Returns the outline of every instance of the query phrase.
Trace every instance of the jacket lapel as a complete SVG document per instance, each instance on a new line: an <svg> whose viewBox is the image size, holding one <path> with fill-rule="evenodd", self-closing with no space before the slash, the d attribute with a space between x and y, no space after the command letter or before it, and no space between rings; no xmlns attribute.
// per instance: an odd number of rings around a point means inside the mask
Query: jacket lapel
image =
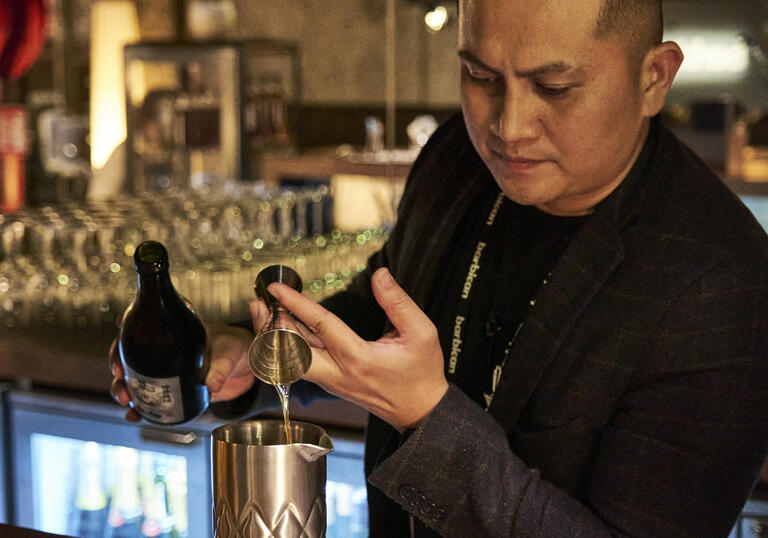
<svg viewBox="0 0 768 538"><path fill-rule="evenodd" d="M575 324L600 288L624 259L623 231L638 214L655 183L664 180L658 176L658 165L670 136L656 117L652 121L647 144L633 169L619 187L599 206L574 237L552 271L546 285L541 288L535 304L527 316L510 352L489 411L507 433L516 424L523 409Z"/></svg>
<svg viewBox="0 0 768 538"><path fill-rule="evenodd" d="M618 232L606 234L605 229L616 229L601 218L590 218L571 241L540 291L535 304L526 318L511 350L489 411L507 432L517 421L521 412L576 321L599 289L624 258L622 242Z"/></svg>
<svg viewBox="0 0 768 538"><path fill-rule="evenodd" d="M453 248L452 241L458 225L464 222L464 216L489 182L493 182L493 178L478 158L472 155L468 159L477 161L480 165L466 166L455 166L450 173L453 177L444 185L457 185L448 196L433 197L434 205L422 213L426 217L420 222L419 231L411 236L406 252L410 267L402 282L407 292L422 309L426 309L433 287L424 285L425 282L433 283L440 282L439 273L444 269L440 265L444 255ZM430 241L418 242L411 239L429 237ZM445 206L438 207L439 200L449 200ZM467 159L457 159L458 163Z"/></svg>

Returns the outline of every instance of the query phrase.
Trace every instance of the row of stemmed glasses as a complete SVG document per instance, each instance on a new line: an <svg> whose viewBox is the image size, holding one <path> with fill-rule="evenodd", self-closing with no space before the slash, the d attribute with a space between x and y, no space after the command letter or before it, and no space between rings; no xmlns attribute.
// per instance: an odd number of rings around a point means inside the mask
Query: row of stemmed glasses
<svg viewBox="0 0 768 538"><path fill-rule="evenodd" d="M278 263L294 266L304 279L306 292L318 299L344 287L348 279L364 268L367 257L381 245L387 234L380 228L352 234L326 230L331 199L326 188L268 192L244 185L218 192L180 191L136 197L124 197L104 202L71 203L22 211L12 215L0 215L0 327L55 325L66 327L91 327L115 322L135 293L136 283L132 257L137 244L150 238L164 243L169 251L173 282L206 319L230 320L247 316L247 301L252 295L254 277L266 266Z"/></svg>

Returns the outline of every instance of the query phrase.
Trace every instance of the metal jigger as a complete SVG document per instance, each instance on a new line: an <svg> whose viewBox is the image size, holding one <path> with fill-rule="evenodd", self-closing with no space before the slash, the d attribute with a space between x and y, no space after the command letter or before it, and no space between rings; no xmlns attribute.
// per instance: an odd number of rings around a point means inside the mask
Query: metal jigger
<svg viewBox="0 0 768 538"><path fill-rule="evenodd" d="M249 348L249 366L252 373L261 380L267 383L277 385L289 385L302 378L310 367L312 356L310 346L299 332L296 318L267 291L267 287L274 282L279 282L287 285L299 292L303 289L299 275L292 269L283 265L274 265L266 268L259 273L255 281L255 294L266 303L270 313L270 320L257 334Z"/></svg>

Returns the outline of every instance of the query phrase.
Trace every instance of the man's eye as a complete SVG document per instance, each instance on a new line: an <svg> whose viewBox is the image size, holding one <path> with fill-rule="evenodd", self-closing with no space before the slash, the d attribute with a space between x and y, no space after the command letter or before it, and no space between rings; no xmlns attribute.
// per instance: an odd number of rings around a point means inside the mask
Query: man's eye
<svg viewBox="0 0 768 538"><path fill-rule="evenodd" d="M491 83L497 80L497 78L494 74L490 73L477 71L473 71L472 69L467 69L468 73L471 79L477 82L487 83Z"/></svg>
<svg viewBox="0 0 768 538"><path fill-rule="evenodd" d="M536 86L539 92L544 95L554 97L563 96L569 92L573 88L570 86L550 86L542 84L537 84Z"/></svg>

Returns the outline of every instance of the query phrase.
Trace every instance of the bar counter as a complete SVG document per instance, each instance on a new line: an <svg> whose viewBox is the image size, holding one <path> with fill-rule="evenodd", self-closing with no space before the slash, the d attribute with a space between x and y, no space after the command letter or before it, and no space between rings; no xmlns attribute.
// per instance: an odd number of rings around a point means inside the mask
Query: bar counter
<svg viewBox="0 0 768 538"><path fill-rule="evenodd" d="M49 538L62 537L66 535L55 534L51 534L29 529L3 524L0 523L0 535L4 538Z"/></svg>
<svg viewBox="0 0 768 538"><path fill-rule="evenodd" d="M357 175L362 176L385 177L395 179L403 179L408 175L415 156L408 154L399 158L389 157L382 157L378 159L364 155L360 152L355 153L352 148L323 147L304 151L297 154L268 154L263 157L261 174L265 184L269 188L279 187L282 177L329 177L335 175Z"/></svg>
<svg viewBox="0 0 768 538"><path fill-rule="evenodd" d="M30 383L50 388L80 390L93 393L109 393L111 375L107 360L110 343L117 334L117 329L46 329L5 329L0 340L0 379L12 382Z"/></svg>
<svg viewBox="0 0 768 538"><path fill-rule="evenodd" d="M108 364L108 350L117 333L117 329L59 329L45 328L41 329L5 329L0 338L0 380L18 384L25 388L38 387L103 395L108 395L112 377ZM301 407L296 401L291 404L291 419L307 421L323 425L354 429L363 429L367 422L367 413L358 407L343 400L317 401L306 407ZM264 416L281 416L279 410L272 409L259 413Z"/></svg>

